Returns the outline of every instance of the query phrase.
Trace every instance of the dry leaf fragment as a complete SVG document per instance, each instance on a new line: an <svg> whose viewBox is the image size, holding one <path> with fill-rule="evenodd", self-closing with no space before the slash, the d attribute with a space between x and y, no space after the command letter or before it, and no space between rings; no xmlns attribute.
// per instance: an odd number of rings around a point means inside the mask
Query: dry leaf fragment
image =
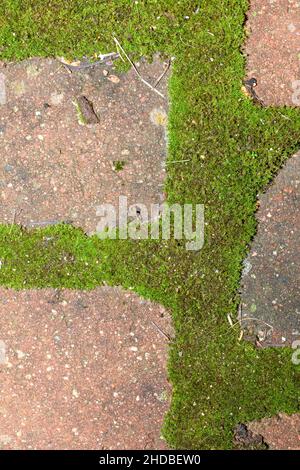
<svg viewBox="0 0 300 470"><path fill-rule="evenodd" d="M120 82L120 78L115 75L111 75L108 77L108 81L109 80L115 84L118 84Z"/></svg>

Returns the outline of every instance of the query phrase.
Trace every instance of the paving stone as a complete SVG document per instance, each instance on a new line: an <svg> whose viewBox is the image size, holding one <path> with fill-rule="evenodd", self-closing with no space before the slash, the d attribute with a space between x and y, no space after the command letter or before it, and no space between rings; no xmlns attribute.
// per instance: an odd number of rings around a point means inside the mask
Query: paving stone
<svg viewBox="0 0 300 470"><path fill-rule="evenodd" d="M160 203L164 200L163 186L165 175L164 163L166 152L166 121L168 102L143 84L133 70L120 74L112 66L107 64L71 73L59 61L52 59L31 59L18 63L0 64L0 158L0 223L10 223L14 220L23 226L34 227L61 221L68 222L83 228L86 233L94 233L100 220L97 210L101 204L112 204L117 208L120 194L128 198L128 205L144 204L149 208L152 203ZM143 61L137 65L143 77L153 83L165 68L164 64L156 60L150 65ZM99 121L92 124L83 125L77 100L83 96L91 103ZM157 88L167 96L166 84L168 77L167 73Z"/></svg>
<svg viewBox="0 0 300 470"><path fill-rule="evenodd" d="M300 289L299 285L300 271L299 237L300 229L300 153L290 159L266 192L260 198L260 206L257 214L258 222L258 232L252 244L250 253L244 264L244 272L242 280L243 289L242 294L242 312L243 325L251 336L259 336L263 345L284 345L300 339Z"/></svg>
<svg viewBox="0 0 300 470"><path fill-rule="evenodd" d="M300 414L296 414L289 416L282 413L277 416L250 423L247 426L248 430L257 436L258 435L262 436L264 441L270 450L300 450Z"/></svg>
<svg viewBox="0 0 300 470"><path fill-rule="evenodd" d="M279 105L300 106L300 51L299 47L300 35L300 2L296 0L251 0L251 7L248 15L247 28L249 35L245 48L245 52L247 56L247 76L256 78L258 82L256 89L258 95L263 101L265 105Z"/></svg>
<svg viewBox="0 0 300 470"><path fill-rule="evenodd" d="M171 320L167 312L159 305L143 300L131 292L126 292L118 288L102 287L90 292L51 289L16 292L2 288L0 294L0 370L1 374L0 395L0 449L163 449L167 446L160 436L162 422L169 405L170 387L166 378L166 366L168 342L159 329L172 336Z"/></svg>

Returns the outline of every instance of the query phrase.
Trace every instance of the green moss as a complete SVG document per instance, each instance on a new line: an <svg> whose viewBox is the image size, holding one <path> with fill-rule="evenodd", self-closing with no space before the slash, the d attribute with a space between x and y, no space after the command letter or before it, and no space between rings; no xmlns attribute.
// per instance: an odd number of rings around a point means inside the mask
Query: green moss
<svg viewBox="0 0 300 470"><path fill-rule="evenodd" d="M113 170L117 172L122 171L124 168L126 164L126 161L120 160L116 160L118 161L113 161Z"/></svg>
<svg viewBox="0 0 300 470"><path fill-rule="evenodd" d="M0 50L2 59L20 59L31 56L65 55L74 58L114 50L112 35L116 35L123 46L134 58L151 55L157 51L176 58L169 87L171 102L169 125L169 161L186 160L181 164L168 165L167 193L170 202L205 203L206 232L204 248L198 253L187 252L183 243L171 242L100 240L86 237L82 232L66 225L28 232L16 227L0 227L1 284L15 288L46 287L92 288L102 283L119 284L160 302L172 309L177 338L170 350L169 371L174 390L172 404L164 425L164 434L171 445L177 448L232 448L232 428L239 422L269 416L279 411L294 412L299 410L299 371L291 362L291 350L287 349L257 351L250 345L238 340L238 331L229 327L226 314L235 315L239 301L237 293L242 263L256 229L255 216L257 195L273 177L286 159L299 148L300 109L256 107L240 90L244 72L244 59L240 52L245 36L243 26L248 4L246 0L159 1L153 0L135 2L124 0L106 2L86 0L53 0L45 5L44 0L2 0L0 7Z"/></svg>
<svg viewBox="0 0 300 470"><path fill-rule="evenodd" d="M86 125L87 123L87 122L83 114L79 104L78 101L79 100L74 100L73 103L74 106L76 111L77 117L77 118L79 125Z"/></svg>

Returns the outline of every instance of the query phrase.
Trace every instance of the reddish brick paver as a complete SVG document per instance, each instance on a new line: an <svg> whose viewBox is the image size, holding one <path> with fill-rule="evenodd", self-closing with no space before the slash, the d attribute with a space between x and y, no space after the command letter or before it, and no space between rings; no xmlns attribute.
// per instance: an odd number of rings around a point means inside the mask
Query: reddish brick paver
<svg viewBox="0 0 300 470"><path fill-rule="evenodd" d="M300 338L300 292L299 288L300 270L299 245L300 221L300 153L290 159L275 179L273 183L260 198L260 205L257 216L259 222L258 231L245 264L242 282L243 287L242 294L241 315L244 320L242 324L249 338L256 341L259 347L276 346L285 346ZM300 106L300 2L296 0L252 0L247 23L249 35L245 48L247 56L247 78L256 77L258 84L255 91L265 105L278 105ZM281 415L248 424L249 436L261 436L270 449L300 449L300 414L289 416Z"/></svg>
<svg viewBox="0 0 300 470"><path fill-rule="evenodd" d="M102 215L96 212L101 204L113 204L117 208L120 195L128 197L128 204L144 204L149 208L151 203L160 203L164 199L163 186L165 175L164 162L166 153L167 73L157 88L166 95L165 100L143 84L133 70L119 75L112 66L99 65L91 69L70 73L59 61L51 59L31 59L23 62L0 65L0 74L6 90L6 103L0 105L0 223L10 223L14 221L25 226L42 226L47 223L67 221L81 227L88 233L94 233ZM82 95L92 102L100 123L81 125L77 115L76 99ZM141 75L153 83L166 67L156 59L151 65L141 61L139 68Z"/></svg>
<svg viewBox="0 0 300 470"><path fill-rule="evenodd" d="M52 289L15 292L11 290L1 289L0 302L0 330L1 334L0 369L1 376L0 391L0 449L162 449L167 446L160 436L163 417L169 406L170 388L166 378L166 365L168 342L156 326L168 334L172 334L170 317L162 307L141 299L135 294L116 288L102 287L90 292L65 290L57 291Z"/></svg>
<svg viewBox="0 0 300 470"><path fill-rule="evenodd" d="M267 346L284 345L300 339L300 289L299 285L300 271L299 237L300 229L300 153L290 159L266 192L260 198L260 205L257 215L259 224L257 234L252 244L250 253L246 261L242 283L243 287L242 296L242 324L250 334L254 336L259 335L261 345Z"/></svg>
<svg viewBox="0 0 300 470"><path fill-rule="evenodd" d="M258 82L256 92L266 105L279 105L300 106L300 98L300 4L298 0L251 0L251 7L248 16L247 28L249 35L245 49L247 56L247 77L255 77Z"/></svg>
<svg viewBox="0 0 300 470"><path fill-rule="evenodd" d="M289 416L285 414L279 414L279 415L271 418L267 418L260 421L253 422L247 425L248 429L255 435L261 435L270 450L300 450L300 414L296 414Z"/></svg>

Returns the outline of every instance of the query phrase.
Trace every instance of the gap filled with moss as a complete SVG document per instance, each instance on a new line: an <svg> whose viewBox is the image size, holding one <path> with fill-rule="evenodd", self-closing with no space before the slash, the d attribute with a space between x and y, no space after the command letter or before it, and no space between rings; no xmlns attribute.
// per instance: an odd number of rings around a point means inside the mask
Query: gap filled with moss
<svg viewBox="0 0 300 470"><path fill-rule="evenodd" d="M0 226L0 284L17 289L44 286L90 289L104 282L129 288L172 309L176 335L170 351L169 373L173 386L172 404L164 424L164 434L170 445L179 448L225 449L232 447L233 428L237 423L272 415L279 411L299 412L300 372L291 362L291 352L288 348L260 350L238 339L239 331L229 327L227 313L235 317L239 300L237 293L243 259L256 229L255 214L258 193L265 187L285 161L300 147L300 110L288 108L263 108L256 106L241 91L245 63L241 51L245 36L244 24L248 0L163 0L134 1L51 0L45 5L44 0L2 0L0 7L0 59L13 60L36 56L69 56L73 58L114 51L113 33L133 59L143 56L150 57L157 52L176 57L169 85L170 103L168 161L186 161L168 165L167 193L169 202L205 204L205 244L201 252L187 252L184 242L127 241L103 240L86 237L81 231L65 225L27 232L16 226Z"/></svg>

